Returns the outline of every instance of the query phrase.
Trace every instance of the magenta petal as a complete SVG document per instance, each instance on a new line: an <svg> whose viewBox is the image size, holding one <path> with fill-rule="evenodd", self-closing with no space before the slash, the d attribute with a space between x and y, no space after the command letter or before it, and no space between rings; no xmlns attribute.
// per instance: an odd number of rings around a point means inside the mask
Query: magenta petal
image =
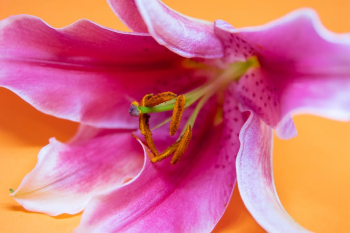
<svg viewBox="0 0 350 233"><path fill-rule="evenodd" d="M248 41L252 43L261 55L261 62L267 71L271 72L273 80L278 86L280 94L282 117L292 111L313 113L339 120L348 120L350 116L350 41L350 34L336 34L329 31L322 25L316 13L312 10L304 9L292 13L276 21L261 27L243 29L238 33Z"/></svg>
<svg viewBox="0 0 350 233"><path fill-rule="evenodd" d="M148 28L149 33L161 44L165 46L174 52L182 56L187 57L216 58L221 58L223 55L222 45L218 38L214 35L214 27L212 23L188 17L174 11L166 6L158 0L135 0L136 4Z"/></svg>
<svg viewBox="0 0 350 233"><path fill-rule="evenodd" d="M250 70L240 78L236 86L235 94L242 106L241 106L243 110L252 111L260 116L263 121L270 126L276 128L276 132L279 137L287 139L296 136L296 130L291 117L285 117L281 122L281 105L280 96L275 83L270 79L274 76L263 67L259 67ZM245 60L253 56L258 56L258 52L238 34L234 33L237 31L232 26L225 22L218 19L215 23L215 33L222 42L224 46L225 55L224 60L226 63L230 63Z"/></svg>
<svg viewBox="0 0 350 233"><path fill-rule="evenodd" d="M246 207L258 223L268 232L308 232L294 221L286 212L282 206L278 198L273 180L272 161L272 129L268 126L256 115L253 112L243 127L240 135L241 147L236 161L237 169L237 180L240 193Z"/></svg>
<svg viewBox="0 0 350 233"><path fill-rule="evenodd" d="M138 174L142 167L143 159L142 154L136 148L141 148L132 136L130 131L104 130L83 126L73 141L66 144L61 143L52 138L49 145L45 146L40 152L38 156L38 162L36 166L24 179L16 191L12 194L17 202L30 211L40 212L55 216L64 213L74 214L83 210L91 198L100 193L105 192L114 187L120 186Z"/></svg>
<svg viewBox="0 0 350 233"><path fill-rule="evenodd" d="M147 27L142 18L138 10L134 0L107 0L108 4L109 4L113 11L118 17L118 18L122 20L125 25L126 25L132 30L136 32L148 32L148 31Z"/></svg>
<svg viewBox="0 0 350 233"><path fill-rule="evenodd" d="M132 182L105 195L98 196L91 201L84 212L81 224L76 232L121 232L125 231L136 232L207 232L211 231L222 215L229 201L235 182L235 159L239 146L238 133L245 119L238 110L236 101L231 98L227 98L224 111L226 123L217 126L205 127L212 124L212 117L209 121L196 122L194 126L194 137L190 143L191 147L177 164L172 166L169 159L153 165L146 156L147 151L145 147L145 154L146 162L140 175ZM206 112L212 116L211 112Z"/></svg>
<svg viewBox="0 0 350 233"><path fill-rule="evenodd" d="M283 115L282 111L284 102L281 99L281 87L271 80L274 75L270 73L261 67L262 68L256 68L246 73L239 81L236 87L236 95L245 110L249 111L250 110L257 114L268 125L276 129L276 133L280 138L287 139L291 138L297 135L296 129L292 119L289 114Z"/></svg>
<svg viewBox="0 0 350 233"><path fill-rule="evenodd" d="M48 114L102 128L133 128L137 126L137 120L127 117L130 104L133 100L140 100L145 94L157 91L162 84L165 89L170 89L163 83L185 76L189 72L180 67L180 62L182 58L160 45L149 35L122 33L103 28L87 20L82 20L62 29L53 29L39 19L34 17L22 15L13 17L0 21L0 85L11 90L38 109Z"/></svg>

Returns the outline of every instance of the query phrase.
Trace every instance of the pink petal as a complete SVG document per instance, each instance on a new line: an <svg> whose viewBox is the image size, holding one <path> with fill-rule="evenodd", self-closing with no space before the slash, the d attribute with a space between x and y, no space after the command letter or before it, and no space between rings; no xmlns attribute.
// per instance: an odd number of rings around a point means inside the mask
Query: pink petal
<svg viewBox="0 0 350 233"><path fill-rule="evenodd" d="M281 100L281 96L282 94L280 88L276 88L276 83L271 80L274 76L263 68L256 68L248 72L239 80L235 93L243 106L243 110L251 110L255 113L267 124L271 127L274 127L278 136L284 139L288 139L297 135L296 129L292 119L289 114L282 118L282 109L284 104Z"/></svg>
<svg viewBox="0 0 350 233"><path fill-rule="evenodd" d="M142 18L138 10L134 0L106 0L113 11L118 17L126 25L132 30L136 32L148 32L148 31L147 27Z"/></svg>
<svg viewBox="0 0 350 233"><path fill-rule="evenodd" d="M272 129L263 122L256 114L252 113L245 125L243 127L240 135L241 147L237 157L236 165L237 167L237 178L238 186L241 196L246 207L258 223L268 232L308 232L294 221L286 212L279 201L274 185L272 167Z"/></svg>
<svg viewBox="0 0 350 233"><path fill-rule="evenodd" d="M247 51L254 55L258 56L261 66L260 71L255 71L256 75L248 81L242 80L241 85L247 87L249 91L239 91L240 98L245 105L259 115L269 125L278 129L277 134L284 139L294 135L296 132L290 118L290 112L303 112L317 114L339 120L348 120L350 116L350 67L350 36L335 34L324 28L317 16L312 10L304 9L292 13L276 21L260 27L235 29L220 21L216 23L219 30L223 31L246 44ZM224 37L218 34L226 47L230 47L228 36ZM226 56L233 51L235 46L225 52ZM262 99L258 105L253 95ZM273 118L267 116L272 113L276 116ZM264 109L266 102L268 109ZM261 94L265 90L265 96ZM269 107L271 100L273 105ZM257 111L260 106L261 111Z"/></svg>
<svg viewBox="0 0 350 233"><path fill-rule="evenodd" d="M346 34L342 35L333 33L327 30L321 23L316 13L311 10L301 10L293 13L277 21L265 26L253 30L249 29L243 30L243 35L248 41L252 41L261 46L260 52L262 57L262 63L272 72L281 74L274 81L281 87L282 114L284 115L293 110L301 110L310 113L314 113L340 120L348 120L350 116L350 75L350 35ZM281 80L282 73L286 78Z"/></svg>
<svg viewBox="0 0 350 233"><path fill-rule="evenodd" d="M149 32L160 44L165 46L174 52L182 56L187 57L216 58L221 58L223 54L221 42L217 38L214 33L214 27L212 23L188 17L174 11L166 6L158 0L135 0L136 5L147 27ZM138 13L133 13L129 12L126 16L123 20L130 19L127 23L129 25L133 25L133 19L128 15L138 15ZM128 10L136 10L131 0L127 5L132 5L132 7L127 7ZM126 4L125 0L120 4L122 5Z"/></svg>
<svg viewBox="0 0 350 233"><path fill-rule="evenodd" d="M236 29L226 22L221 20L216 20L214 25L215 29L214 28L215 35L219 38L223 45L224 55L223 60L227 63L233 63L239 61L244 61L248 59L248 58L257 54L253 47L244 40L239 35L235 35Z"/></svg>
<svg viewBox="0 0 350 233"><path fill-rule="evenodd" d="M113 187L121 186L125 182L134 177L139 173L142 167L143 160L142 155L136 148L141 148L132 136L130 131L104 130L83 126L73 141L66 144L61 143L52 138L49 145L45 146L40 152L38 156L38 162L35 168L25 177L20 185L13 195L16 201L21 204L24 208L31 211L40 212L55 216L64 213L74 214L83 210L91 198L98 194L109 190Z"/></svg>
<svg viewBox="0 0 350 233"><path fill-rule="evenodd" d="M276 85L271 79L271 74L262 67L258 67L250 70L240 78L236 86L235 94L242 106L242 110L251 111L259 115L264 122L272 127L276 128L276 133L282 138L290 138L296 135L296 130L291 117L287 118L286 116L281 122L281 107L280 96L277 90ZM224 46L225 57L223 59L225 63L230 63L247 60L250 57L255 56L259 56L259 53L248 43L237 34L235 32L236 30L230 25L223 21L219 20L215 22L215 33L222 42Z"/></svg>
<svg viewBox="0 0 350 233"><path fill-rule="evenodd" d="M152 164L147 157L148 149L144 147L146 163L140 175L133 181L107 194L96 197L89 204L83 215L81 224L76 232L118 232L122 231L139 232L145 231L154 232L208 232L212 230L222 215L231 196L235 181L235 159L239 146L238 133L246 118L238 111L237 102L232 98L226 98L224 110L225 123L217 126L213 126L213 117L215 108L209 108L201 114L201 118L194 125L194 135L191 141L189 149L178 163L172 167L169 158L157 164ZM169 144L167 137L155 132L155 137L162 138ZM156 145L162 142L157 141Z"/></svg>
<svg viewBox="0 0 350 233"><path fill-rule="evenodd" d="M130 104L133 100L139 100L147 93L163 91L180 91L183 83L184 87L192 88L191 83L198 85L198 79L194 78L191 70L187 70L181 66L182 58L159 45L149 35L122 33L103 28L86 20L82 20L70 26L60 29L51 28L39 19L29 16L22 15L8 18L0 22L0 85L13 91L41 111L55 116L80 122L98 127L107 128L117 127L122 128L135 128L138 120L128 117L128 111ZM186 83L180 81L190 75L195 79ZM179 82L177 86L170 84L173 79Z"/></svg>

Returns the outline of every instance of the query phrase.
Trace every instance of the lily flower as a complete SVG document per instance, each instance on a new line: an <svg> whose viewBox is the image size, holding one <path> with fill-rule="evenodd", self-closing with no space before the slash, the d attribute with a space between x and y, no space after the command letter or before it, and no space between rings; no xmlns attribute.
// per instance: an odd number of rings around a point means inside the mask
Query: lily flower
<svg viewBox="0 0 350 233"><path fill-rule="evenodd" d="M274 129L279 137L286 139L296 135L291 113L312 113L338 120L348 120L350 116L350 36L333 34L322 26L315 12L304 8L263 26L237 29L220 19L212 23L188 17L174 11L157 0L107 0L116 15L134 32L127 33L105 28L87 20L81 20L67 27L59 29L52 28L36 17L25 15L16 16L0 21L0 85L11 90L40 111L58 117L78 122L82 125L73 139L64 144L54 139L39 152L37 166L25 177L20 185L11 195L27 210L45 213L53 216L65 213L74 214L84 210L81 223L76 232L116 232L123 231L208 232L212 230L223 214L237 182L244 203L257 222L268 232L283 232L306 231L287 214L280 203L274 185L272 169L272 133ZM151 97L159 100L154 104L148 103Z"/></svg>

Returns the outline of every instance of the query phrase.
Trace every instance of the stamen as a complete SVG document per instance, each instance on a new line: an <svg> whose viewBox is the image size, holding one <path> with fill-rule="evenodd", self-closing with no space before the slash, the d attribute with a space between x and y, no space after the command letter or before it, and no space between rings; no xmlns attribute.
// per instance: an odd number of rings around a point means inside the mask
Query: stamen
<svg viewBox="0 0 350 233"><path fill-rule="evenodd" d="M198 87L191 91L177 97L176 93L168 92L163 92L155 95L149 94L144 96L140 104L136 101L132 102L128 113L133 116L139 116L139 125L141 133L144 137L149 149L147 152L149 157L154 164L172 155L171 164L176 164L181 158L187 149L189 145L192 135L192 128L200 111L210 98L215 94L225 93L223 92L231 82L237 82L249 69L259 67L259 60L255 57L250 57L247 61L236 62L227 67L223 70L218 68L212 68L199 62L193 62L191 59L184 62L183 66L190 69L211 69L217 77L210 80L202 86ZM170 135L174 136L178 130L184 109L197 102L196 106L186 123L186 127L182 131L177 141L160 153L158 151L154 143L149 123L150 113L173 111L172 117L165 120L154 128L155 129L170 121ZM223 119L222 100L219 95L219 105L215 117L214 125L221 124Z"/></svg>
<svg viewBox="0 0 350 233"><path fill-rule="evenodd" d="M184 95L179 95L176 99L173 112L172 117L170 124L170 135L172 136L176 133L178 128L180 124L181 118L184 111L186 100Z"/></svg>
<svg viewBox="0 0 350 233"><path fill-rule="evenodd" d="M146 133L147 124L149 124L149 120L147 120L151 117L147 114L140 114L139 119L139 125L140 131L142 135L145 135Z"/></svg>
<svg viewBox="0 0 350 233"><path fill-rule="evenodd" d="M151 131L149 129L149 120L150 116L147 114L142 114L140 110L139 119L139 126L141 134L145 136L147 133L147 131ZM144 96L141 101L141 106L145 106L145 102L151 97L154 95L152 94L148 94ZM132 104L136 102L138 108L138 103L135 101L133 101ZM130 110L129 111L130 113Z"/></svg>
<svg viewBox="0 0 350 233"><path fill-rule="evenodd" d="M152 162L155 163L161 161L166 158L168 157L175 152L180 142L181 141L178 141L176 142L170 146L165 149L160 155L151 159Z"/></svg>
<svg viewBox="0 0 350 233"><path fill-rule="evenodd" d="M179 142L178 148L176 150L173 157L172 156L171 163L172 165L176 164L181 158L182 156L185 152L186 151L191 139L192 135L192 130L191 125L188 125L186 130L185 132L181 138Z"/></svg>
<svg viewBox="0 0 350 233"><path fill-rule="evenodd" d="M151 132L151 130L149 128L149 121L150 115L146 114L140 114L139 117L139 126L141 134L145 136ZM151 97L154 95L152 94L148 94L144 96L141 101L141 106L145 106L146 101ZM138 104L135 100L132 104L135 102Z"/></svg>
<svg viewBox="0 0 350 233"><path fill-rule="evenodd" d="M149 126L149 121L150 115L148 114L141 114L139 118L139 125L141 134L143 135L146 141L149 148L155 156L158 156L159 154L158 150L157 150L153 140L152 133Z"/></svg>
<svg viewBox="0 0 350 233"><path fill-rule="evenodd" d="M169 92L163 92L156 95L152 96L145 101L145 105L143 106L149 107L153 107L160 104L168 101L175 98L177 95L175 93Z"/></svg>

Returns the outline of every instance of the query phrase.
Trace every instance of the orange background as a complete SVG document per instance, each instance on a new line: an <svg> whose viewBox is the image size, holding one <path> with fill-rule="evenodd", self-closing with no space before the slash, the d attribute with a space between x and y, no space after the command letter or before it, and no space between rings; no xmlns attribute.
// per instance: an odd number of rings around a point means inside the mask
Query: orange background
<svg viewBox="0 0 350 233"><path fill-rule="evenodd" d="M298 222L310 230L318 232L348 232L350 228L350 184L350 148L350 123L342 123L311 116L296 116L295 120L299 135L294 139L286 141L276 139L274 147L274 171L277 190L282 203L291 216ZM26 211L8 196L9 188L17 188L21 180L34 166L39 149L47 144L50 137L55 136L61 140L67 140L77 128L77 124L45 115L37 111L9 91L1 88L0 95L0 232L71 232L79 223L81 215L52 217ZM259 25L277 18L295 9L306 6L316 9L326 27L336 32L350 32L350 0L344 0L252 0L248 1L218 0L213 1L193 0L166 0L166 4L187 15L212 21L216 19L224 19L236 27ZM88 18L102 25L121 30L128 30L114 15L104 0L58 0L54 1L40 0L0 0L0 19L8 17L9 15L22 13L36 15L55 27L63 27L81 18ZM245 208L236 189L228 209L216 228L216 232L263 232Z"/></svg>

